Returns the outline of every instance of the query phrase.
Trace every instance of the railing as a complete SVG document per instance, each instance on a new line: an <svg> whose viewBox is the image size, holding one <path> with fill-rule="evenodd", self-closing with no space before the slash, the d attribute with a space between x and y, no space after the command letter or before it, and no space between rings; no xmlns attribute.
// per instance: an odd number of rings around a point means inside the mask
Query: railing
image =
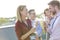
<svg viewBox="0 0 60 40"><path fill-rule="evenodd" d="M0 27L0 40L18 40L15 32L15 25L13 23L13 25L1 26ZM45 38L45 34L43 32L42 39L45 40L47 40Z"/></svg>
<svg viewBox="0 0 60 40"><path fill-rule="evenodd" d="M17 40L17 38L15 33L15 29L14 26L16 25L8 25L6 26L0 26L0 40Z"/></svg>

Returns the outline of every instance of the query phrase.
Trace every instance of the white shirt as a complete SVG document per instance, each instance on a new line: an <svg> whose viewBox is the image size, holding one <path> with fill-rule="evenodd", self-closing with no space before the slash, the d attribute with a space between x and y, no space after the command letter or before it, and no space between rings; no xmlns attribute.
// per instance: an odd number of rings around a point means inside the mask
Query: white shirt
<svg viewBox="0 0 60 40"><path fill-rule="evenodd" d="M40 21L36 20L38 21L38 25L37 25L35 33L40 37L42 32L42 28L40 24ZM33 27L34 27L36 22L35 20L31 20L32 24L31 22L32 26Z"/></svg>
<svg viewBox="0 0 60 40"><path fill-rule="evenodd" d="M52 24L50 28L48 28L48 30L50 34L50 39L49 40L60 40L60 12L57 13L56 17L52 20L51 24L53 23L54 20L56 21L54 23L52 28ZM56 17L58 18L55 20ZM57 16L58 16L58 17Z"/></svg>

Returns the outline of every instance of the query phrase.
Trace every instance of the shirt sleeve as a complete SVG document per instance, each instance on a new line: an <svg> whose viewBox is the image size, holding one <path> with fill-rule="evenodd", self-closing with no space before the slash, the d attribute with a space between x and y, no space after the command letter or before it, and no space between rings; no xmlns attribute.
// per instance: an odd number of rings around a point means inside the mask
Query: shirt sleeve
<svg viewBox="0 0 60 40"><path fill-rule="evenodd" d="M20 28L18 27L20 27L18 22L17 24L16 22L15 26L15 30L18 40L21 40L22 32Z"/></svg>

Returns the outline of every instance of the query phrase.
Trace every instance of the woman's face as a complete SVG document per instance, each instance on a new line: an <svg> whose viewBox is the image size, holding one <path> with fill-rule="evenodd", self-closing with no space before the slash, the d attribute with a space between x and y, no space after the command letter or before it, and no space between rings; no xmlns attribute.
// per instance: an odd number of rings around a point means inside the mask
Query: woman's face
<svg viewBox="0 0 60 40"><path fill-rule="evenodd" d="M23 10L22 12L21 10L21 14L23 17L27 17L27 10L26 6Z"/></svg>
<svg viewBox="0 0 60 40"><path fill-rule="evenodd" d="M51 15L50 11L44 11L46 12L45 16L50 17L51 17Z"/></svg>

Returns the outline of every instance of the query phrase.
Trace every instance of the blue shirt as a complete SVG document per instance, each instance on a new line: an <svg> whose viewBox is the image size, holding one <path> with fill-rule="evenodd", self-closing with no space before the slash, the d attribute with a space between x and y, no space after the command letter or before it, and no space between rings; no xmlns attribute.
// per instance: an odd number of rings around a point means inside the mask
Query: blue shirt
<svg viewBox="0 0 60 40"><path fill-rule="evenodd" d="M39 21L38 22L38 26L37 24L36 31L38 36L41 36L42 30L42 28ZM32 28L34 26L35 20L32 20Z"/></svg>

